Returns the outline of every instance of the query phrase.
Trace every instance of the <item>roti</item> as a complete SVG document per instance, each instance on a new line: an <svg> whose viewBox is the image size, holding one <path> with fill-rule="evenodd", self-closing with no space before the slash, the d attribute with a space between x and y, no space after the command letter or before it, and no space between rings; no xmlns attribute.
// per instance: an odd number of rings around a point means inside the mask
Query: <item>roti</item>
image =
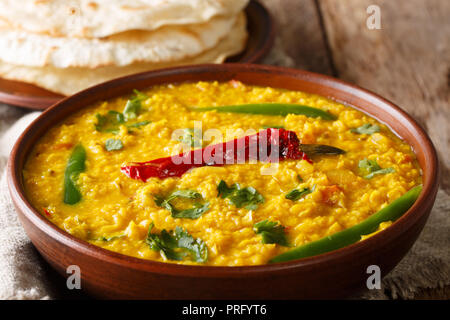
<svg viewBox="0 0 450 320"><path fill-rule="evenodd" d="M56 37L39 34L33 34L4 27L0 29L0 60L10 64L32 67L43 67L50 66L59 68L80 67L94 68L111 65L124 66L139 62L152 63L165 63L189 58L197 55L216 46L219 40L229 34L237 19L244 20L244 12L234 16L218 16L205 23L179 26L165 26L153 31L131 30L99 39Z"/></svg>
<svg viewBox="0 0 450 320"><path fill-rule="evenodd" d="M230 16L235 15L247 5L249 0L118 0L3 0L0 3L0 18L14 28L35 33L43 33L58 37L80 37L87 38L107 36L129 30L145 30L150 31L168 25L180 25L204 23L216 16Z"/></svg>
<svg viewBox="0 0 450 320"><path fill-rule="evenodd" d="M187 58L182 60L163 63L137 63L122 67L114 66L110 66L100 67L95 69L74 67L61 69L50 66L42 67L29 67L6 63L0 61L0 76L6 79L28 82L57 93L69 95L99 83L119 77L135 73L153 70L156 69L183 65L205 63L221 63L228 57L236 54L242 51L246 45L247 36L245 16L241 16L228 35L219 41L218 45L196 56Z"/></svg>

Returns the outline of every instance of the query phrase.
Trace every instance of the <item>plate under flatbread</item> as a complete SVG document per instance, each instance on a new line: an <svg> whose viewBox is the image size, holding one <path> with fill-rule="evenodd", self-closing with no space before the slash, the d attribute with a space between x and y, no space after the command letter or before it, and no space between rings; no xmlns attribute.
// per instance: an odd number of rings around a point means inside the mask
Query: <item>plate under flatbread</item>
<svg viewBox="0 0 450 320"><path fill-rule="evenodd" d="M247 18L247 26L249 37L244 51L238 55L228 58L225 62L254 63L260 61L269 51L273 43L274 37L274 29L272 20L269 13L262 5L255 1L251 1L245 11ZM45 109L64 98L64 96L52 92L28 83L8 80L0 78L0 102L32 109Z"/></svg>

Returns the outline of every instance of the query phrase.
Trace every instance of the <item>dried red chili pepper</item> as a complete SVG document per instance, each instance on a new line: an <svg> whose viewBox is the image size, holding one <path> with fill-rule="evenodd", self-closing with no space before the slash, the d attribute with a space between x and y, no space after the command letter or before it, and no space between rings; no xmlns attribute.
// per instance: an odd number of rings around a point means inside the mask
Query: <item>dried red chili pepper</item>
<svg viewBox="0 0 450 320"><path fill-rule="evenodd" d="M51 217L51 215L50 211L45 208L42 208L46 216Z"/></svg>
<svg viewBox="0 0 450 320"><path fill-rule="evenodd" d="M181 153L175 156L161 158L145 162L132 163L128 165L121 167L121 171L130 178L145 181L152 177L157 177L161 179L172 177L179 177L189 170L193 168L205 166L221 166L227 164L244 163L250 160L255 160L265 162L277 162L286 159L302 159L312 163L306 153L302 151L302 147L295 132L283 129L270 128L248 136L222 143L208 146L206 148L193 150L186 153ZM339 154L345 151L333 147L318 145L319 152L326 154ZM308 153L317 154L311 145L302 145L307 147Z"/></svg>

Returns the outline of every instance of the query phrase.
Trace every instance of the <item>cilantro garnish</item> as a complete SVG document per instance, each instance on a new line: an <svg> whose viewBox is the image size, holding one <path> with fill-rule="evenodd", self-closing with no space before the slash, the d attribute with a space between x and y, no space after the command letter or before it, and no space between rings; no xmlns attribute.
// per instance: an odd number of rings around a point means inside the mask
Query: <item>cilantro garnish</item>
<svg viewBox="0 0 450 320"><path fill-rule="evenodd" d="M125 117L126 121L137 118L141 108L141 104L140 100L128 100L127 102L124 110L123 113Z"/></svg>
<svg viewBox="0 0 450 320"><path fill-rule="evenodd" d="M260 234L262 237L262 244L278 244L284 246L289 246L285 231L285 227L281 225L276 222L272 222L267 220L264 220L254 224L253 229L256 234Z"/></svg>
<svg viewBox="0 0 450 320"><path fill-rule="evenodd" d="M196 148L202 146L202 140L201 135L192 128L186 128L184 129L183 130L183 135L182 135L178 137L178 141L179 141L185 145Z"/></svg>
<svg viewBox="0 0 450 320"><path fill-rule="evenodd" d="M124 109L123 113L126 121L137 118L137 117L141 110L141 103L142 101L147 99L148 97L147 95L137 90L134 90L135 96L128 100Z"/></svg>
<svg viewBox="0 0 450 320"><path fill-rule="evenodd" d="M167 259L180 261L187 257L188 257L193 261L203 263L207 261L208 255L208 250L206 244L201 239L192 237L188 232L177 226L174 231L167 232L164 228L159 235L151 232L155 224L151 223L149 229L146 240L146 242L152 250L159 251L162 256Z"/></svg>
<svg viewBox="0 0 450 320"><path fill-rule="evenodd" d="M359 167L361 173L365 179L372 179L375 175L386 174L395 172L394 168L381 168L375 160L372 160L364 159L359 161L358 167Z"/></svg>
<svg viewBox="0 0 450 320"><path fill-rule="evenodd" d="M135 95L133 99L141 100L142 101L148 99L149 97L148 95L136 89L134 89L133 92Z"/></svg>
<svg viewBox="0 0 450 320"><path fill-rule="evenodd" d="M201 194L195 191L189 190L177 190L171 194L165 199L159 196L155 196L154 200L157 205L171 212L173 218L181 218L196 219L200 217L203 213L209 210L209 202L202 204L198 201L203 199L202 198ZM172 199L173 200L177 198L191 199L195 201L193 208L182 210L176 209L171 203Z"/></svg>
<svg viewBox="0 0 450 320"><path fill-rule="evenodd" d="M218 190L218 195L222 198L228 198L231 204L235 205L238 209L244 207L249 210L256 210L259 203L264 203L264 199L262 195L254 188L250 186L249 187L241 188L237 182L229 187L225 181L221 180L217 188Z"/></svg>
<svg viewBox="0 0 450 320"><path fill-rule="evenodd" d="M281 125L263 125L262 128L265 129L271 129L269 128L278 129L285 129L285 127Z"/></svg>
<svg viewBox="0 0 450 320"><path fill-rule="evenodd" d="M144 121L138 122L130 124L126 124L126 127L129 128L136 128L146 125L150 123L151 122L146 120Z"/></svg>
<svg viewBox="0 0 450 320"><path fill-rule="evenodd" d="M150 121L144 121L133 123L128 123L130 119L136 119L141 110L141 101L146 99L149 97L140 91L134 90L135 96L128 100L123 113L113 110L108 111L105 115L96 114L97 122L95 125L95 129L100 132L105 132L109 133L118 134L120 130L120 125L124 125L128 128L137 128L141 126L146 125L150 123Z"/></svg>
<svg viewBox="0 0 450 320"><path fill-rule="evenodd" d="M107 139L105 143L105 147L107 151L112 151L119 150L123 148L123 144L121 140L117 139Z"/></svg>
<svg viewBox="0 0 450 320"><path fill-rule="evenodd" d="M103 236L95 240L97 240L107 242L117 239L121 238L125 236L124 234L120 235L119 235L108 237Z"/></svg>
<svg viewBox="0 0 450 320"><path fill-rule="evenodd" d="M219 183L217 188L218 192L218 196L219 196L222 198L226 198L236 191L238 189L239 185L237 184L231 185L229 188L225 181L221 180Z"/></svg>
<svg viewBox="0 0 450 320"><path fill-rule="evenodd" d="M119 132L119 126L124 123L126 122L122 113L116 111L110 110L105 115L97 114L96 113L97 123L95 126L95 129L100 132L107 132L111 133L116 134Z"/></svg>
<svg viewBox="0 0 450 320"><path fill-rule="evenodd" d="M97 114L96 115L97 120L97 124L95 124L95 129L100 132L112 133L113 134L118 134L120 130L120 125L124 125L128 128L138 128L148 124L152 122L146 120L141 122L131 123L130 124L126 123L124 115L121 113L116 111L110 110L105 115Z"/></svg>
<svg viewBox="0 0 450 320"><path fill-rule="evenodd" d="M298 200L304 196L313 192L315 188L313 187L312 189L305 187L306 188L298 189L294 189L288 192L285 196L285 198L293 201L297 201Z"/></svg>
<svg viewBox="0 0 450 320"><path fill-rule="evenodd" d="M350 130L351 132L359 134L369 134L369 135L380 131L380 127L378 125L374 124L367 123L357 128L354 128Z"/></svg>

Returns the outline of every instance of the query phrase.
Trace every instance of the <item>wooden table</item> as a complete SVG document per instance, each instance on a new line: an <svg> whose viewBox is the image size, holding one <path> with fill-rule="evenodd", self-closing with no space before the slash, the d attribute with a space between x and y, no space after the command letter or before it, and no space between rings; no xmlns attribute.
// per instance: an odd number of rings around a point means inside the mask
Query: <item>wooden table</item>
<svg viewBox="0 0 450 320"><path fill-rule="evenodd" d="M417 119L430 135L438 150L441 161L442 172L440 182L443 191L450 195L450 162L449 158L450 120L450 1L446 0L259 0L267 6L276 20L278 39L277 45L292 59L293 67L331 75L359 85L386 97L407 111ZM57 284L55 296L77 299L87 298L82 292L67 292L64 281L50 268L46 271L51 281ZM0 129L6 127L26 112L26 110L4 106L1 106ZM431 298L450 299L450 286L445 286L439 289L424 289L413 298ZM381 12L380 29L368 29L367 19L373 17L373 12L367 13L367 7L377 5Z"/></svg>
<svg viewBox="0 0 450 320"><path fill-rule="evenodd" d="M338 77L373 91L389 99L414 116L430 135L439 153L442 171L440 181L441 189L450 194L450 125L450 27L450 1L444 0L261 0L272 13L276 20L279 39L286 53L293 59L295 67ZM425 289L414 298L450 298L450 286L435 290ZM379 8L380 29L374 28L376 21L376 12Z"/></svg>

